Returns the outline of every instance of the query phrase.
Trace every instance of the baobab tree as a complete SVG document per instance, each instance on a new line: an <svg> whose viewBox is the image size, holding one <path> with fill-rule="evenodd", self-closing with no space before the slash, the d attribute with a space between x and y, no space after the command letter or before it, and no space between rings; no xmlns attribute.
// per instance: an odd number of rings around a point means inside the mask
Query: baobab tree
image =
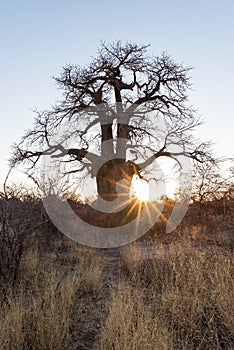
<svg viewBox="0 0 234 350"><path fill-rule="evenodd" d="M150 55L148 51L149 46L130 43L123 44L119 41L112 44L101 43L97 56L87 66L69 65L64 67L61 75L54 79L64 94L62 100L49 111L36 112L35 124L32 130L27 131L20 143L15 146L12 164L24 163L28 176L34 176L36 168L42 155L48 155L56 159L63 159L71 167L66 171L66 175L79 173L95 175L98 194L107 201L113 201L116 197L116 186L117 182L124 179L131 183L134 174L143 178L146 169L154 164L157 159L166 157L174 160L180 170L180 157L184 156L198 162L204 162L211 159L209 151L209 144L196 141L193 137L194 128L200 124L200 120L196 114L196 110L189 105L188 92L190 88L189 67L175 63L173 59L165 53L158 56ZM72 130L75 140L72 147L67 148L59 141L54 141L61 125L75 126Z"/></svg>

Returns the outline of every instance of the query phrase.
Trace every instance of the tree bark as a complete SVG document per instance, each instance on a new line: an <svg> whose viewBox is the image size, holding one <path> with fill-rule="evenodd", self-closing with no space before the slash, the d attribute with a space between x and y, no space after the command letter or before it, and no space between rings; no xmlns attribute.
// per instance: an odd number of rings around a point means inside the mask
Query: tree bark
<svg viewBox="0 0 234 350"><path fill-rule="evenodd" d="M101 154L104 158L110 155L111 153L111 156L114 152L113 147L113 138L112 123L108 123L110 124L105 124L101 125ZM112 142L105 143L107 142L104 141L110 141L108 140L112 140Z"/></svg>

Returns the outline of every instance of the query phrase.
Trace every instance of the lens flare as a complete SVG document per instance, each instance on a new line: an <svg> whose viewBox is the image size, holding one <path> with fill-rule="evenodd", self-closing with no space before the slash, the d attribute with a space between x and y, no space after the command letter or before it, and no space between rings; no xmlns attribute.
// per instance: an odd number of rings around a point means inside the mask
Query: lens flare
<svg viewBox="0 0 234 350"><path fill-rule="evenodd" d="M143 179L138 176L134 175L132 179L132 189L129 194L135 197L140 201L147 201L149 198L149 185L147 181Z"/></svg>

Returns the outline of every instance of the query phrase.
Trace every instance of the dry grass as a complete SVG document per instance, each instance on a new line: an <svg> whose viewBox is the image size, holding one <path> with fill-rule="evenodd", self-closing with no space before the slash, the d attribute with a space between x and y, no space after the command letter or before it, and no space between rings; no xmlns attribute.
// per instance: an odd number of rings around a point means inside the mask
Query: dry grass
<svg viewBox="0 0 234 350"><path fill-rule="evenodd" d="M144 291L133 288L127 283L120 282L117 287L117 291L113 291L112 298L109 304L109 314L107 318L103 323L99 337L95 345L96 349L107 350L113 349L118 350L127 349L129 350L158 349L162 350L170 348L167 346L172 346L172 340L167 327L160 319L160 315L153 312L151 305L145 305L144 298Z"/></svg>
<svg viewBox="0 0 234 350"><path fill-rule="evenodd" d="M27 251L21 265L21 280L16 289L9 289L2 295L0 321L1 322L0 345L0 349L4 350L25 349L36 349L34 350L51 349L62 350L72 348L72 340L70 330L74 321L72 318L74 307L77 297L77 292L80 295L88 294L98 290L102 284L101 277L101 269L100 262L93 252L85 252L81 249L76 248L67 255L67 263L63 265L58 259L54 253L48 254L44 260L38 258L38 250L31 250ZM83 312L84 306L82 303L76 307L76 318L81 321ZM74 264L75 257L76 252L76 263L71 267L70 258Z"/></svg>
<svg viewBox="0 0 234 350"><path fill-rule="evenodd" d="M0 350L30 349L83 350L87 349L100 350L202 350L225 349L230 350L234 348L234 313L233 306L234 294L233 277L234 273L233 260L230 250L224 251L223 247L215 246L210 249L199 250L190 244L190 240L184 240L176 245L156 247L155 251L146 246L143 251L136 243L121 249L121 258L109 261L99 252L79 246L70 241L55 241L53 250L29 249L25 252L21 266L19 284L13 289L5 289L1 299L0 316L1 327L0 340Z"/></svg>
<svg viewBox="0 0 234 350"><path fill-rule="evenodd" d="M219 252L214 253L204 252L192 248L176 246L163 254L156 254L151 258L143 258L136 264L134 255L133 264L124 258L122 268L130 279L131 288L140 290L144 296L139 313L141 315L148 314L149 304L152 313L149 317L157 328L157 318L168 334L164 346L152 337L145 349L234 349L234 311L233 304L234 296L233 273L233 257L225 255ZM129 349L139 349L135 345ZM129 342L131 337L131 332L129 332ZM153 316L157 315L156 322Z"/></svg>
<svg viewBox="0 0 234 350"><path fill-rule="evenodd" d="M69 340L70 308L71 308L75 290L74 286L75 280L68 281L63 280L59 285L57 276L53 273L49 273L45 276L46 284L33 290L35 296L32 296L31 300L25 300L23 290L21 290L18 296L8 296L6 304L1 315L1 326L0 349L63 349Z"/></svg>

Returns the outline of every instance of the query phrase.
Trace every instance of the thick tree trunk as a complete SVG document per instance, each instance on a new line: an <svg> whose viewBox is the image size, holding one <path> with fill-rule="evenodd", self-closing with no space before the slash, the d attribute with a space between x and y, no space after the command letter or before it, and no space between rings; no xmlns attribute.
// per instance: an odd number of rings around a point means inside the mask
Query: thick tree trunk
<svg viewBox="0 0 234 350"><path fill-rule="evenodd" d="M124 161L126 159L118 158L109 161L102 166L99 170L97 176L97 190L99 194L103 199L108 201L112 201L116 199L118 195L116 189L118 182L122 180L127 180L125 185L122 191L128 195L129 195L131 184L132 178L134 174L138 174L140 168L132 161Z"/></svg>

